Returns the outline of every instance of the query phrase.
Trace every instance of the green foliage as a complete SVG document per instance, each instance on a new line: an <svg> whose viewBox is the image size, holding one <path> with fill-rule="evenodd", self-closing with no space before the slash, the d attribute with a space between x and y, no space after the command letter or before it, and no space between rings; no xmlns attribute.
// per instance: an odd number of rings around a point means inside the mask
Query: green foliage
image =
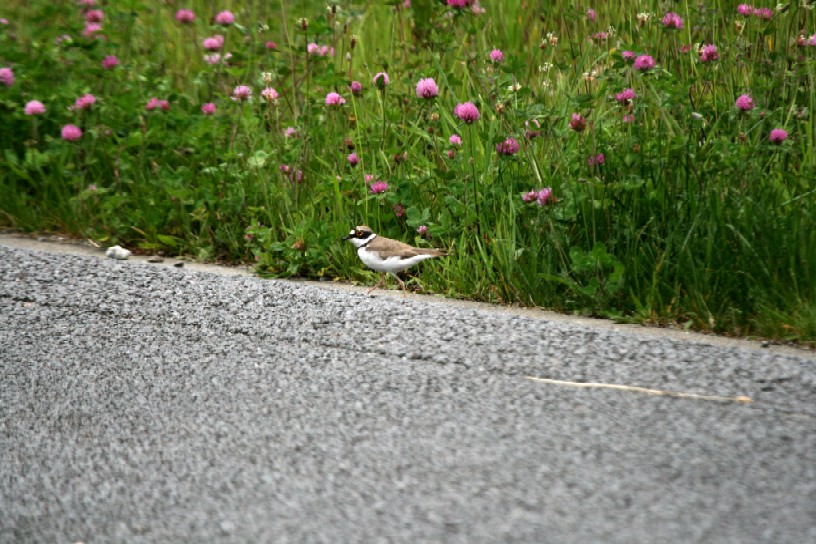
<svg viewBox="0 0 816 544"><path fill-rule="evenodd" d="M796 4L769 19L739 16L733 4L720 1L673 6L686 24L673 31L661 25L663 4L653 1L608 3L593 22L571 3L510 1L461 11L432 0L341 5L338 11L313 2L226 2L223 8L201 0L187 2L197 15L193 25L180 25L168 3L136 0L106 4L100 37L83 35L86 13L74 2L12 1L0 9L0 66L14 69L14 85L0 85L0 223L28 230L55 229L147 251L190 254L205 260L252 261L267 275L372 279L342 237L354 224L368 224L381 234L415 244L448 248L452 256L417 267L409 285L458 297L546 306L566 311L740 334L813 342L816 337L816 153L813 114L816 109L816 46L807 45L816 13ZM205 61L202 39L219 34L225 37L220 59ZM621 52L652 55L657 64L652 70L637 71ZM434 99L418 98L415 87L421 78L434 78L440 91ZM475 103L481 118L469 125L454 114L456 104ZM233 6L237 24L225 28L212 23L217 11ZM63 141L59 131L70 122L84 131L79 141ZM697 45L716 44L720 58L703 63ZM36 117L23 113L28 101L40 100L48 111ZM73 108L76 98L90 92L97 100L89 109ZM752 96L755 108L744 112L734 104L742 93ZM388 72L391 84L378 90L371 81L376 72ZM251 87L250 101L232 100L238 85ZM775 144L768 138L772 129L785 128L789 137ZM101 65L107 55L117 55L120 65L108 70ZM325 104L331 91L344 97L341 107ZM168 101L168 109L146 107L152 97ZM279 98L265 100L260 91L274 87ZM378 179L389 184L384 193L370 191ZM503 50L503 62L489 60L493 48ZM364 91L354 96L349 85L361 81ZM200 107L212 102L218 110L209 116ZM634 99L616 99L624 89L632 89Z"/></svg>
<svg viewBox="0 0 816 544"><path fill-rule="evenodd" d="M569 253L572 275L575 279L571 286L578 294L591 300L595 300L597 304L607 301L610 296L621 290L623 286L624 265L613 256L608 253L605 245L601 242L597 242L591 250L585 251L577 247L571 248Z"/></svg>

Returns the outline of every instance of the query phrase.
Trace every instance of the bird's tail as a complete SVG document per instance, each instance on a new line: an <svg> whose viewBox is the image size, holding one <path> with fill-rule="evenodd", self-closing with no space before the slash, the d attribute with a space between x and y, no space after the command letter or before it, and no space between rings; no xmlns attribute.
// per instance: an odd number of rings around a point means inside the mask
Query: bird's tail
<svg viewBox="0 0 816 544"><path fill-rule="evenodd" d="M434 257L444 257L449 255L447 252L439 249L428 249L423 251L425 254L430 255Z"/></svg>

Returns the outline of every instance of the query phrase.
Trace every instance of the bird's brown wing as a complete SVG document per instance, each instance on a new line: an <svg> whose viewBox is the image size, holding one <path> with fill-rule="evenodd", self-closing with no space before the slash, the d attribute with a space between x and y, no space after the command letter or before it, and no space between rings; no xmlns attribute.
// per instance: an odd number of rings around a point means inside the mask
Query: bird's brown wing
<svg viewBox="0 0 816 544"><path fill-rule="evenodd" d="M367 247L371 251L377 252L381 258L386 258L396 256L403 258L408 258L420 255L443 256L447 254L441 250L433 249L417 248L396 240L388 239L377 237L369 243Z"/></svg>

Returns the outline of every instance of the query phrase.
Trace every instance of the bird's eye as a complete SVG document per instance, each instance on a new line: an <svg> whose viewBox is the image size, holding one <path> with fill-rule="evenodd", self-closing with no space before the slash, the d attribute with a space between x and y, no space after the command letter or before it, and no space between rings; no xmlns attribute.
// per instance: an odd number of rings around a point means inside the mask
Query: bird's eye
<svg viewBox="0 0 816 544"><path fill-rule="evenodd" d="M364 236L364 235L363 231L359 230L357 230L355 234L356 237L359 238L363 238Z"/></svg>

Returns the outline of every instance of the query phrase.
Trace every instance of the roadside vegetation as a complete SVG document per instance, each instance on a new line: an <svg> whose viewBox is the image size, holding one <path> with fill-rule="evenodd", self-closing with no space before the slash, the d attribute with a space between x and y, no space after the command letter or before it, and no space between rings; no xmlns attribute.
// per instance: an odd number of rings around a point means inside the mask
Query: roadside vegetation
<svg viewBox="0 0 816 544"><path fill-rule="evenodd" d="M372 280L342 236L357 223L412 244L448 248L452 257L417 268L408 285L454 297L541 306L563 311L732 334L811 342L816 341L816 12L807 0L773 3L617 1L591 4L513 0L480 4L465 0L322 4L314 2L94 1L11 0L0 7L0 224L23 230L56 230L145 251L192 255L203 260L254 262L262 274Z"/></svg>

